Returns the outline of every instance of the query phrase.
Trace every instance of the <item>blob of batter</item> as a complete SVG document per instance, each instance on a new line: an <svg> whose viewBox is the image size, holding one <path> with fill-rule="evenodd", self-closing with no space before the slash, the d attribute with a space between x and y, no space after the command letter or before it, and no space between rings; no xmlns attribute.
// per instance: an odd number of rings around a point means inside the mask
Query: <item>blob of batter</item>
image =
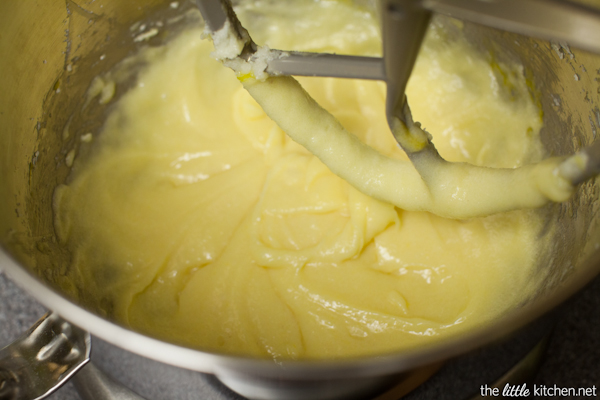
<svg viewBox="0 0 600 400"><path fill-rule="evenodd" d="M421 346L491 320L525 299L535 285L533 271L540 246L541 217L534 211L522 210L467 220L446 219L423 211L408 211L362 193L328 169L318 158L284 134L240 84L233 73L211 57L212 43L201 38L200 30L190 30L166 46L145 51L142 56L151 63L138 74L137 84L118 100L100 135L94 135L88 157L76 158L69 182L56 189L54 203L57 235L73 255L69 275L77 301L126 326L164 340L211 351L280 359L327 359L371 355ZM541 126L540 113L521 74L515 73L509 90L496 77L497 68L460 41L448 42L439 27L432 27L408 88L414 114L435 136L436 146L446 159L508 169L542 159L538 133ZM379 38L373 16L342 2L309 2L313 7L301 11L306 20L289 19L276 7L270 9L272 24L261 32L253 29L254 38L277 48L365 54L365 48L377 54ZM407 160L389 132L384 113L384 87L381 83L330 79L302 79L302 86L360 142L394 161ZM337 29L332 49L321 42L329 33L311 24L310 34L302 35L303 21L312 21L325 17ZM298 31L294 42L280 43L279 25ZM406 180L418 176L406 161ZM328 135L319 120L314 125ZM265 9L247 9L257 14ZM343 158L350 147L337 155Z"/></svg>

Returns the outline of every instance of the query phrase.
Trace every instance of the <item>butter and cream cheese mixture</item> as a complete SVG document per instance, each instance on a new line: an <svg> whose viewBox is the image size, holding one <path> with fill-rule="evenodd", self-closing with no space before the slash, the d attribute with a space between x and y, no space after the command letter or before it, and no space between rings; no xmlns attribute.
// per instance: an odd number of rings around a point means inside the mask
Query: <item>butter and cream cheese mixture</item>
<svg viewBox="0 0 600 400"><path fill-rule="evenodd" d="M212 57L213 47L200 28L187 30L163 47L141 50L146 64L137 75L137 83L116 101L101 133L90 140L88 155L76 158L69 181L55 190L55 227L61 243L72 253L71 290L80 303L132 329L178 344L212 351L279 359L327 359L378 354L420 346L488 321L522 302L535 288L534 269L541 247L540 234L544 221L536 210L518 210L469 219L449 219L443 207L420 207L424 184L389 131L385 115L385 85L380 82L326 78L298 79L303 88L352 135L355 144L383 156L400 169L403 180L387 188L408 198L406 208L364 193L331 171L321 160L291 138L267 115L231 71ZM497 65L473 50L462 39L448 40L442 28L433 24L428 34L406 92L414 115L433 136L436 147L445 159L480 166L511 169L540 161L544 155L538 134L542 124L541 112L518 66ZM257 42L274 48L377 56L381 45L376 17L343 1L299 2L297 8L251 1L237 11ZM285 92L279 97L263 95L287 110L293 125L310 119L314 137L327 137L329 131L318 115L285 98ZM319 141L322 150L342 160L352 156L352 146L341 148ZM377 174L363 174L361 180L382 180Z"/></svg>

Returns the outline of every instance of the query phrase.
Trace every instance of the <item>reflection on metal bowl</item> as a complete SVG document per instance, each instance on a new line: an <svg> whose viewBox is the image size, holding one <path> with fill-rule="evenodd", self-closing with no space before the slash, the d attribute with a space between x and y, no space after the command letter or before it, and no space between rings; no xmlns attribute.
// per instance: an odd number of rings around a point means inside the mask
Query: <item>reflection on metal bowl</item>
<svg viewBox="0 0 600 400"><path fill-rule="evenodd" d="M157 28L144 44L154 45L163 42L185 26L185 13L194 3L186 2L174 7L171 3L154 0L122 2L105 0L82 4L75 2L33 0L29 2L5 2L0 5L0 74L5 80L0 100L0 242L4 251L0 256L0 267L45 305L102 340L103 346L123 348L123 360L134 356L128 352L147 358L148 370L168 369L170 374L177 369L160 364L176 366L182 374L191 374L188 370L212 373L231 387L253 398L320 398L325 399L346 398L375 390L401 374L409 375L454 356L494 342L535 321L534 331L546 323L540 316L553 309L594 277L600 269L600 252L593 247L598 234L597 206L598 188L594 182L584 183L570 202L547 206L548 223L559 231L556 246L539 262L544 284L533 299L490 324L429 346L397 354L346 361L302 361L278 363L188 349L141 335L102 318L70 301L69 294L58 291L70 255L57 244L53 225L52 196L55 187L65 181L70 169L64 159L76 144L75 135L64 135L65 128L97 133L107 110L97 107L72 118L73 110L81 107L90 83L94 77L110 68L141 45L138 31L134 34L129 28L137 21L148 31ZM464 28L465 36L481 51L493 51L499 61L515 61L524 65L527 77L539 94L545 125L542 131L542 141L551 155L570 154L593 141L600 123L598 115L600 58L581 51L467 23ZM439 17L452 32L453 23Z"/></svg>

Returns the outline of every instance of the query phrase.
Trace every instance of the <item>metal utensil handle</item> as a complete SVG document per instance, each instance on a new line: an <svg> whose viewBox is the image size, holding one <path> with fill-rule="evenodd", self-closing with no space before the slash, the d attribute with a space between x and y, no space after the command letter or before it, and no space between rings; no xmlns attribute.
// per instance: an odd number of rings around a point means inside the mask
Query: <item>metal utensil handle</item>
<svg viewBox="0 0 600 400"><path fill-rule="evenodd" d="M121 384L112 379L105 374L92 363L89 363L79 372L75 376L73 380L75 386L82 400L144 400L144 398L135 393Z"/></svg>
<svg viewBox="0 0 600 400"><path fill-rule="evenodd" d="M406 87L428 27L431 16L431 12L421 7L419 0L381 0L381 12L384 62L387 91L386 100L386 114L391 127L393 117L404 119L403 113Z"/></svg>
<svg viewBox="0 0 600 400"><path fill-rule="evenodd" d="M89 361L91 346L91 339L88 333L70 324L55 314L46 314L31 328L14 342L8 346L0 350L0 400L25 400L42 399L54 392Z"/></svg>
<svg viewBox="0 0 600 400"><path fill-rule="evenodd" d="M420 1L392 0L379 0L383 6L382 19L390 18L386 15L394 5L405 7L407 3L411 3L425 11L439 13L501 29L551 40L564 41L579 48L600 54L600 9L594 8L564 0L498 0L494 1L472 0L426 0ZM387 80L378 63L384 64L382 59L374 58L364 61L365 57L345 56L331 54L290 52L288 58L277 59L270 62L268 72L278 75L325 76L345 78ZM228 18L226 0L197 0L198 5L209 28L214 31L222 27ZM384 41L391 43L395 40L403 40L402 37L387 37L384 32ZM327 62L333 67L326 67Z"/></svg>
<svg viewBox="0 0 600 400"><path fill-rule="evenodd" d="M0 400L41 400L52 394L73 376L76 387L83 400L144 400L143 398L108 377L90 362L91 346L91 337L89 333L69 323L56 314L48 313L39 320L23 335L10 345L0 350Z"/></svg>
<svg viewBox="0 0 600 400"><path fill-rule="evenodd" d="M276 58L268 62L267 72L272 75L286 75L330 77L375 80L386 80L383 58L377 57L352 56L323 53L299 52L285 52L280 58Z"/></svg>

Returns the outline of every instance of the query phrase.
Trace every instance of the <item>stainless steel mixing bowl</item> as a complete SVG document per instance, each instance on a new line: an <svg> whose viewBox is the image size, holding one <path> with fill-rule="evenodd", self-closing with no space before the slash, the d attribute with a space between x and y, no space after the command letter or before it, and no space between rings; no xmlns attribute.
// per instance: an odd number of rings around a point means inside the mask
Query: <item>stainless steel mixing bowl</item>
<svg viewBox="0 0 600 400"><path fill-rule="evenodd" d="M192 2L182 1L176 4L158 0L102 0L79 2L68 0L9 0L0 2L0 76L3 80L0 96L0 242L0 268L50 309L108 343L144 357L184 369L213 373L236 390L255 398L346 398L384 382L389 377L443 360L500 339L547 313L587 283L600 271L598 185L592 181L584 183L569 202L547 206L543 211L547 217L547 235L554 235L554 246L545 252L536 271L542 283L536 295L520 306L490 324L429 346L395 354L344 361L305 362L301 361L279 363L188 349L147 337L116 324L73 302L65 276L70 256L57 242L53 226L52 197L54 188L65 180L69 172L65 157L77 145L80 134L99 131L106 110L101 108L82 109L86 92L93 78L142 46L159 44L185 25L184 11L194 6ZM438 16L439 22L448 26L449 32L460 31L483 53L499 62L519 62L544 113L543 142L551 156L569 154L594 141L600 125L600 57L570 48L566 44L548 43L471 24L459 25ZM159 33L146 41L135 41L136 36L157 27Z"/></svg>

